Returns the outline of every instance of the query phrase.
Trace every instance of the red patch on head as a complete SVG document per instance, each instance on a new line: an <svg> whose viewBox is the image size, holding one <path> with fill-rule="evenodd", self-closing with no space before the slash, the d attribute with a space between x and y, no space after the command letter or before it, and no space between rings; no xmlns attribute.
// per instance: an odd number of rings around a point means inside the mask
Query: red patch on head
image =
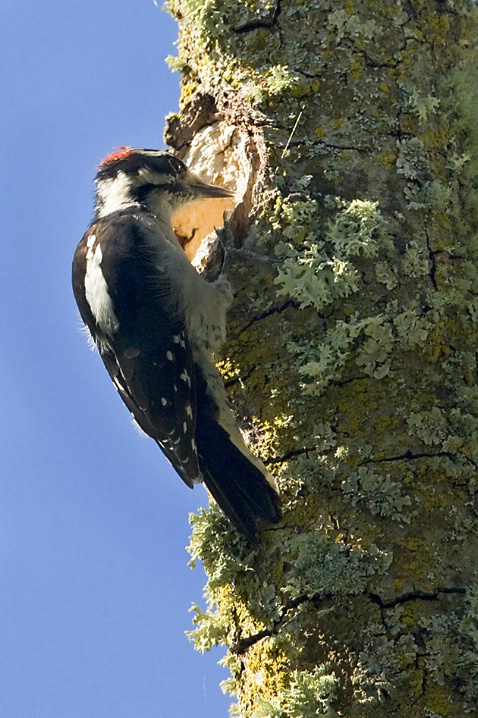
<svg viewBox="0 0 478 718"><path fill-rule="evenodd" d="M113 152L105 158L100 161L100 166L120 159L123 159L131 155L133 151L133 148L124 146L120 146Z"/></svg>

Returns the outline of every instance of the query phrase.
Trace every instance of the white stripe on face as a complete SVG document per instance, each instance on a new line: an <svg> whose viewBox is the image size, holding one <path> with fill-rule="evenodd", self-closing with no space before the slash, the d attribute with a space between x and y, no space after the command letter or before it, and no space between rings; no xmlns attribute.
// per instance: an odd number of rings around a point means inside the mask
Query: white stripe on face
<svg viewBox="0 0 478 718"><path fill-rule="evenodd" d="M134 205L131 194L131 181L125 172L119 172L116 176L112 178L102 179L97 182L97 196L99 203L98 216L103 217L109 214L128 207Z"/></svg>

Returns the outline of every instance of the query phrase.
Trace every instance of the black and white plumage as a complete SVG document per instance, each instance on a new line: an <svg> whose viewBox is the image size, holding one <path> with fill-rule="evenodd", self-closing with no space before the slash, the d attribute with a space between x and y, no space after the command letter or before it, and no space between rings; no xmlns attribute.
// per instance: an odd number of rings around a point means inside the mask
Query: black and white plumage
<svg viewBox="0 0 478 718"><path fill-rule="evenodd" d="M251 540L256 538L256 519L261 518L274 523L280 520L280 501L271 475L260 461L248 449L228 407L223 383L210 355L225 341L225 313L233 298L227 278L222 275L213 283L206 282L192 266L178 242L171 224L172 213L181 206L196 199L232 196L228 190L204 183L178 159L164 152L142 149L122 148L102 161L96 179L96 206L94 219L77 248L73 263L73 289L80 313L121 397L142 430L156 441L187 486L203 481L219 505L235 526Z"/></svg>

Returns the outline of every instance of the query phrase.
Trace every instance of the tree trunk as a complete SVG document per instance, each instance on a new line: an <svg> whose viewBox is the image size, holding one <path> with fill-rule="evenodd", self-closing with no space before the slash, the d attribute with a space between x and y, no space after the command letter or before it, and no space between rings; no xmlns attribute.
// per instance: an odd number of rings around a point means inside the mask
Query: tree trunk
<svg viewBox="0 0 478 718"><path fill-rule="evenodd" d="M478 519L475 501L478 481L477 287L478 207L475 179L478 175L477 85L475 5L465 0L292 0L233 2L226 0L170 0L169 9L180 22L179 57L172 62L182 73L182 110L168 121L167 142L195 169L237 188L237 206L231 221L237 243L265 257L238 256L232 276L237 298L229 316L229 339L221 365L234 409L252 446L278 478L284 502L284 520L278 527L264 527L258 549L251 549L214 506L193 520L192 556L203 561L208 576L206 613L198 610L193 636L199 650L224 643L231 675L227 687L237 699L236 714L244 718L331 716L429 718L478 714Z"/></svg>

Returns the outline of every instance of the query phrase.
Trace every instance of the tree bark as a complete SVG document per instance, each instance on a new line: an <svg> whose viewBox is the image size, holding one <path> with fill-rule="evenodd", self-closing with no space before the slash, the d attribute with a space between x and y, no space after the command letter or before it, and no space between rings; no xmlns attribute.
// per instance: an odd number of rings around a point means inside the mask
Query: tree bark
<svg viewBox="0 0 478 718"><path fill-rule="evenodd" d="M192 557L203 561L207 574L207 612L198 609L193 637L200 651L217 644L227 645L228 688L237 700L236 715L245 718L328 716L430 718L478 714L478 589L477 572L478 392L476 359L477 327L478 173L476 15L474 3L463 0L336 0L250 0L247 4L225 0L169 0L169 9L180 22L179 54L173 64L182 71L182 111L168 120L167 141L194 169L237 188L237 204L231 222L237 243L263 256L242 255L232 269L236 300L228 319L229 342L220 363L236 414L252 446L278 478L284 502L283 524L262 529L259 548L251 549L213 505L193 519Z"/></svg>

